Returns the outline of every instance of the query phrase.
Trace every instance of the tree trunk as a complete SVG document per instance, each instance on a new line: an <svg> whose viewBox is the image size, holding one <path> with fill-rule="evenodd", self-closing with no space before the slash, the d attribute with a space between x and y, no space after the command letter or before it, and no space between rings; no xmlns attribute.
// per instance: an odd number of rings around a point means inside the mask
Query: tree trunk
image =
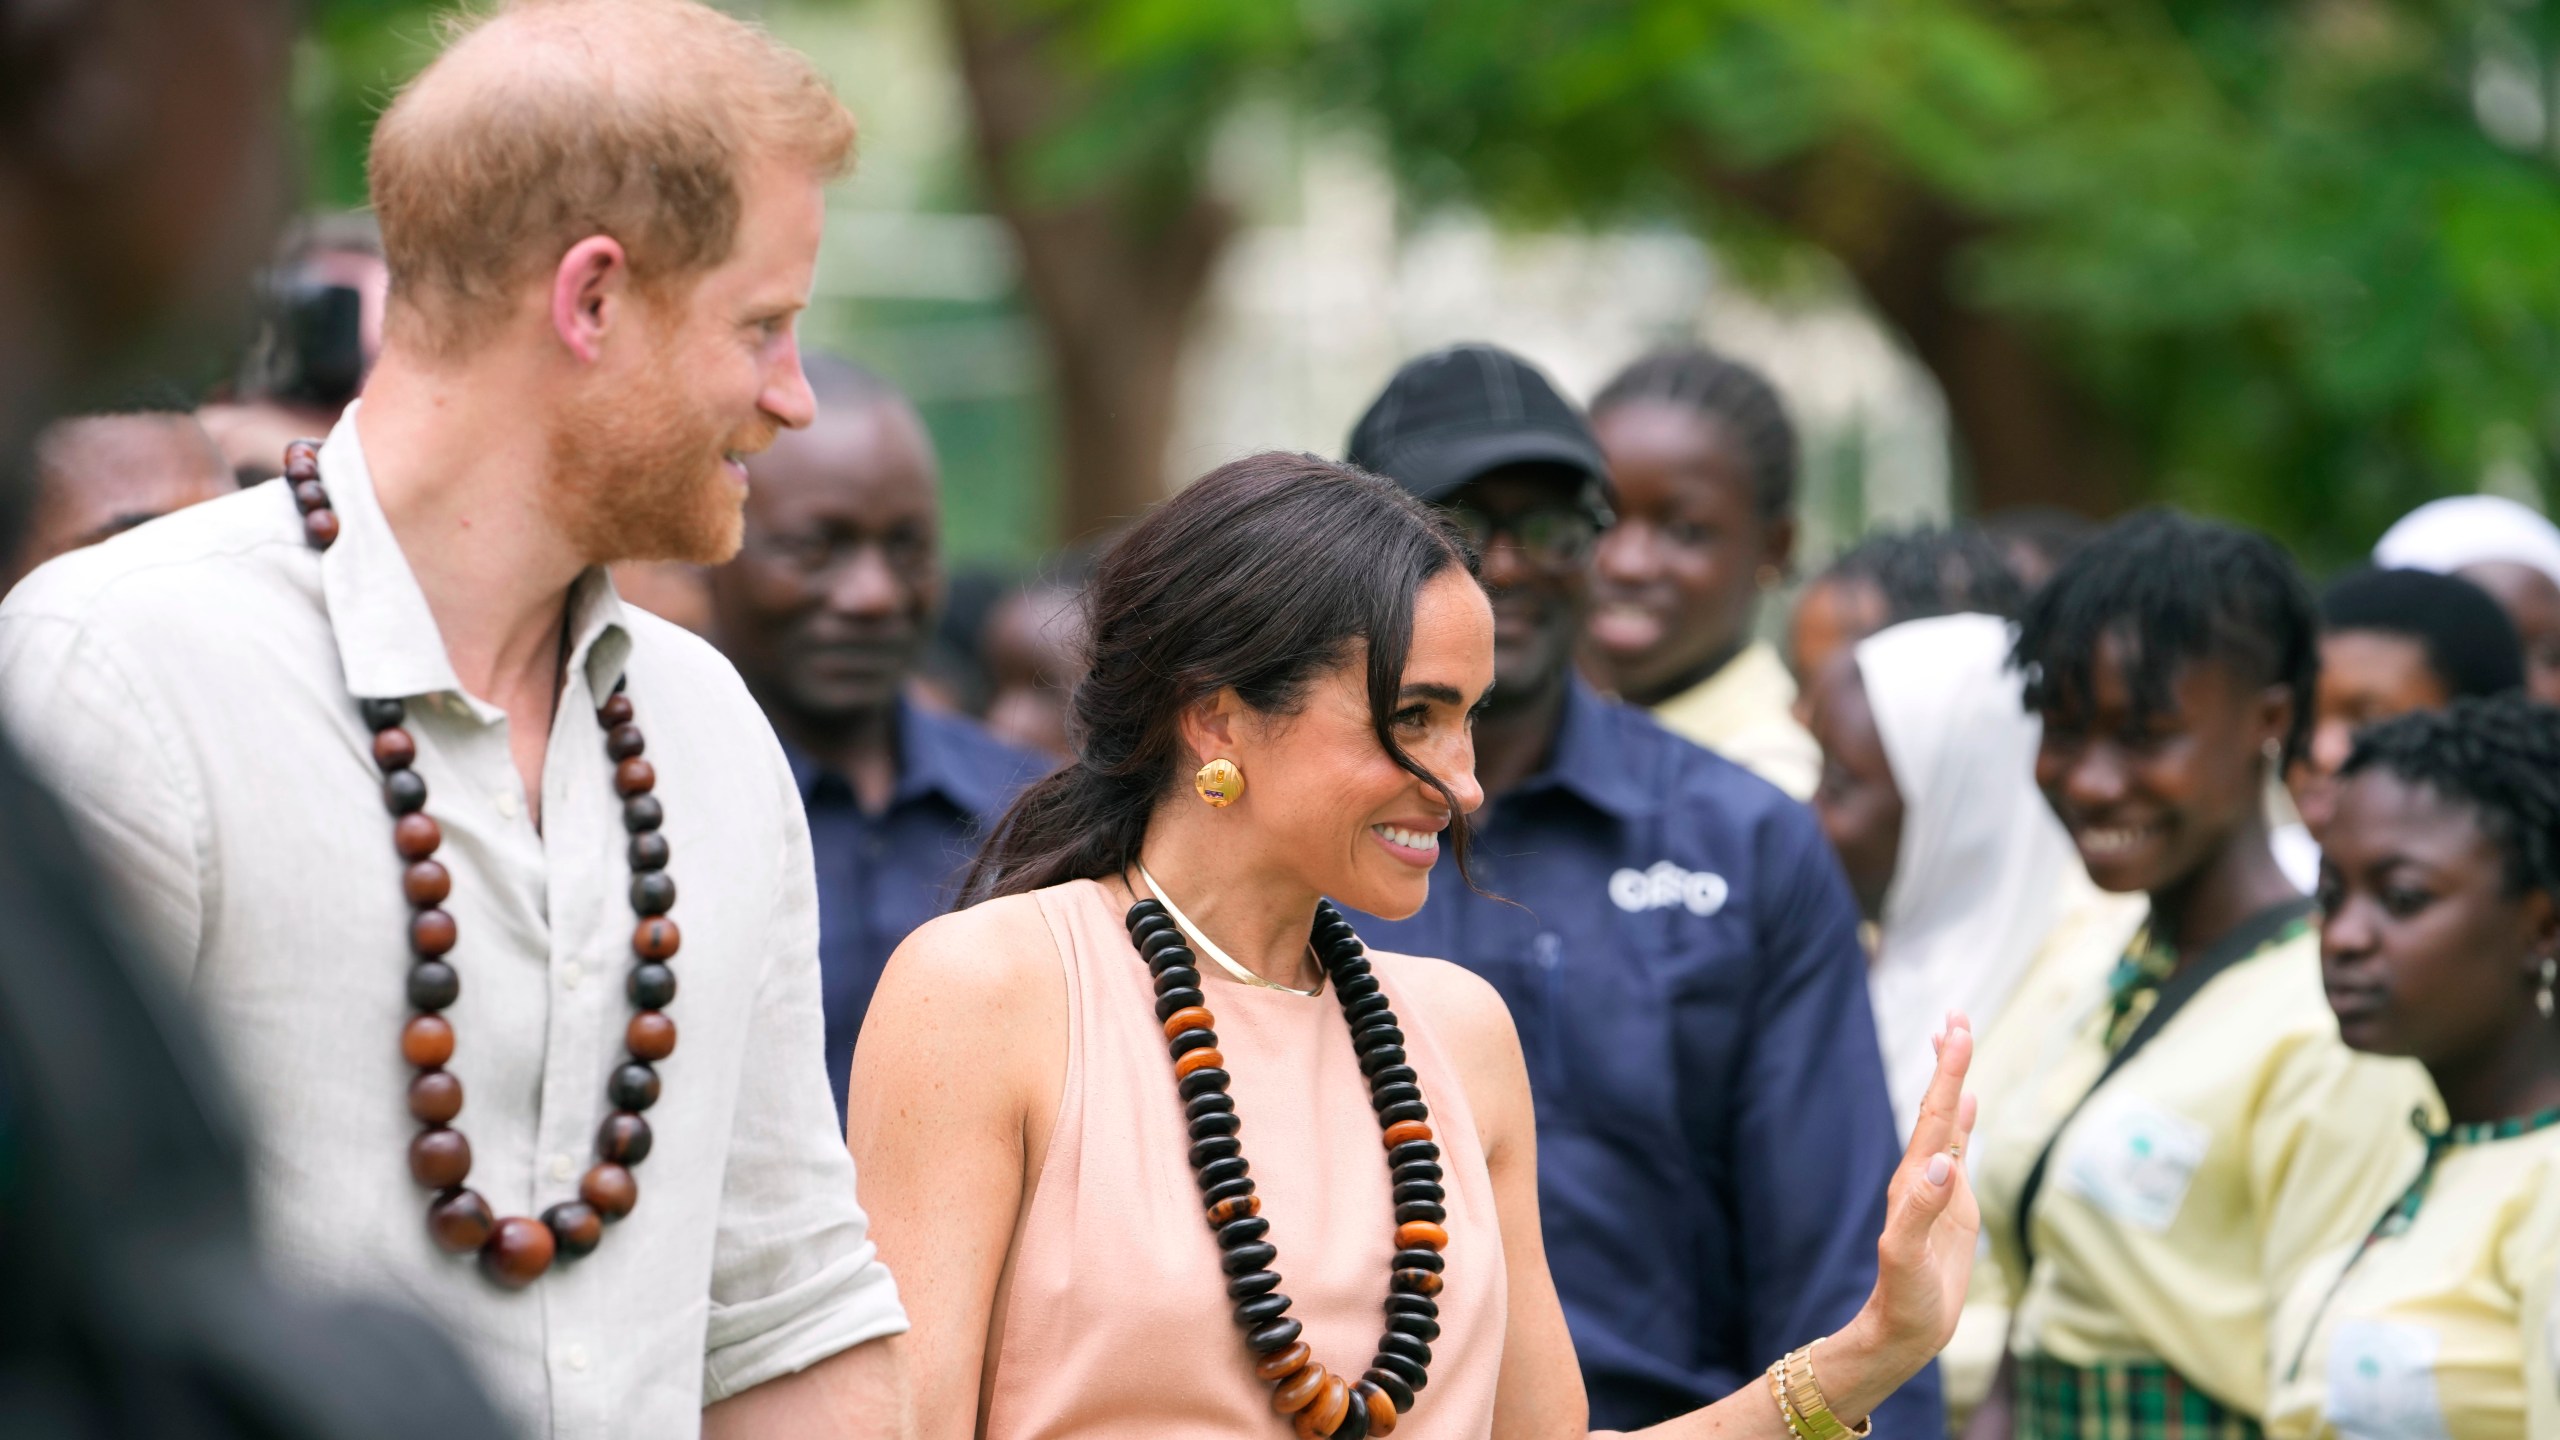
<svg viewBox="0 0 2560 1440"><path fill-rule="evenodd" d="M1081 86L1062 58L1058 20L1024 14L1018 0L945 0L972 117L979 172L989 200L1017 241L1025 290L1037 317L1049 366L1062 500L1055 539L1074 543L1125 524L1166 493L1165 459L1172 426L1178 368L1189 330L1235 222L1227 207L1208 193L1188 157L1153 157L1069 194L1054 193L1034 173L1043 147L1076 121Z"/></svg>

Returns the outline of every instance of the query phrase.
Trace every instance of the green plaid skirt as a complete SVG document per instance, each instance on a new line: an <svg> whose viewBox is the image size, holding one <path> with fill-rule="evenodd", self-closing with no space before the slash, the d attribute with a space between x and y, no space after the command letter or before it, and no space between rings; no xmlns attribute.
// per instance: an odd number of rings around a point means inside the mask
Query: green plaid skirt
<svg viewBox="0 0 2560 1440"><path fill-rule="evenodd" d="M2196 1389L2170 1367L2156 1363L2112 1363L2084 1368L2041 1356L2021 1356L2018 1363L2015 1440L2262 1440L2259 1423Z"/></svg>

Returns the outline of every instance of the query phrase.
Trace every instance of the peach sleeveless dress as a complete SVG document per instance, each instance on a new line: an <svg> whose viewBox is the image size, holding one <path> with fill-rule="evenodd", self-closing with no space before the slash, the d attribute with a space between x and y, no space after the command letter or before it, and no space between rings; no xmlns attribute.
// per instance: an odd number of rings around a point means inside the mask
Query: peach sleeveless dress
<svg viewBox="0 0 2560 1440"><path fill-rule="evenodd" d="M1019 1238L991 1384L985 1433L993 1440L1045 1437L1288 1437L1290 1421L1273 1413L1230 1312L1217 1252L1187 1160L1189 1139L1145 964L1128 940L1120 908L1100 884L1079 880L1036 893L1066 968L1069 1039L1061 1112ZM1383 1333L1394 1210L1383 1143L1337 1000L1246 986L1204 966L1207 993L1282 1281L1317 1362L1357 1380ZM1507 1311L1504 1259L1488 1174L1470 1107L1430 1023L1399 979L1420 961L1372 952L1372 963L1398 1017L1442 1153L1450 1241L1429 1383L1395 1431L1397 1440L1478 1440L1490 1434Z"/></svg>

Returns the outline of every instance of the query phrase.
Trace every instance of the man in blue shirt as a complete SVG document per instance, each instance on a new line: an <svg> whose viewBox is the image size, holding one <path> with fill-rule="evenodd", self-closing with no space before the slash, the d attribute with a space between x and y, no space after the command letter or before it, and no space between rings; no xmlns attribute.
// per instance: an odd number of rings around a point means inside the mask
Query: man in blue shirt
<svg viewBox="0 0 2560 1440"><path fill-rule="evenodd" d="M827 1065L841 1120L854 1041L888 956L913 929L946 910L979 839L1019 788L1048 769L1048 761L1004 744L967 719L911 704L904 690L942 597L937 470L930 441L908 401L884 380L844 361L812 355L805 366L820 405L819 420L750 459L744 542L738 559L711 574L715 640L743 676L781 738L807 809L819 889Z"/></svg>
<svg viewBox="0 0 2560 1440"><path fill-rule="evenodd" d="M1547 1252L1586 1377L1594 1429L1633 1429L1671 1418L1754 1382L1777 1357L1846 1324L1872 1288L1888 1180L1899 1154L1869 1007L1855 902L1811 814L1763 780L1593 692L1573 671L1593 545L1608 521L1606 465L1581 415L1530 365L1492 347L1464 346L1418 358L1400 371L1353 432L1348 459L1444 507L1476 543L1495 616L1496 684L1476 729L1477 775L1490 799L1475 819L1474 894L1445 859L1424 910L1404 923L1363 922L1362 933L1381 948L1448 958L1488 978L1509 1003L1527 1060L1538 1124L1542 1218ZM1899 1440L1939 1437L1945 1428L1934 1366L1879 1408L1876 1429Z"/></svg>

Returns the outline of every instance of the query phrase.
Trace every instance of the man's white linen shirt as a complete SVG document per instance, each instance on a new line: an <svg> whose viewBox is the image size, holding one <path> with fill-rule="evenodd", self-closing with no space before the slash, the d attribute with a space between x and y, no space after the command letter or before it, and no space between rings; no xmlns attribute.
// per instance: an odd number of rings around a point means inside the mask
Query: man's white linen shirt
<svg viewBox="0 0 2560 1440"><path fill-rule="evenodd" d="M646 1440L698 1434L702 1406L907 1326L893 1283L870 1241L824 1071L816 896L805 817L779 744L731 666L698 637L620 603L601 570L572 590L569 657L542 775L541 831L527 812L504 712L463 692L419 586L374 494L351 410L319 457L342 533L327 552L312 551L283 481L198 506L41 568L0 605L0 718L76 815L144 940L174 962L248 1103L260 1231L279 1273L308 1288L402 1298L437 1317L468 1350L493 1393L538 1435ZM473 1187L502 1215L532 1216L577 1194L623 1050L633 926L623 815L594 707L625 676L665 811L680 930L677 1050L666 1059L635 1211L607 1228L600 1249L510 1293L428 1238L428 1193L409 1176L404 1025L408 908L360 698L402 698L452 881L461 995L451 1009Z"/></svg>

